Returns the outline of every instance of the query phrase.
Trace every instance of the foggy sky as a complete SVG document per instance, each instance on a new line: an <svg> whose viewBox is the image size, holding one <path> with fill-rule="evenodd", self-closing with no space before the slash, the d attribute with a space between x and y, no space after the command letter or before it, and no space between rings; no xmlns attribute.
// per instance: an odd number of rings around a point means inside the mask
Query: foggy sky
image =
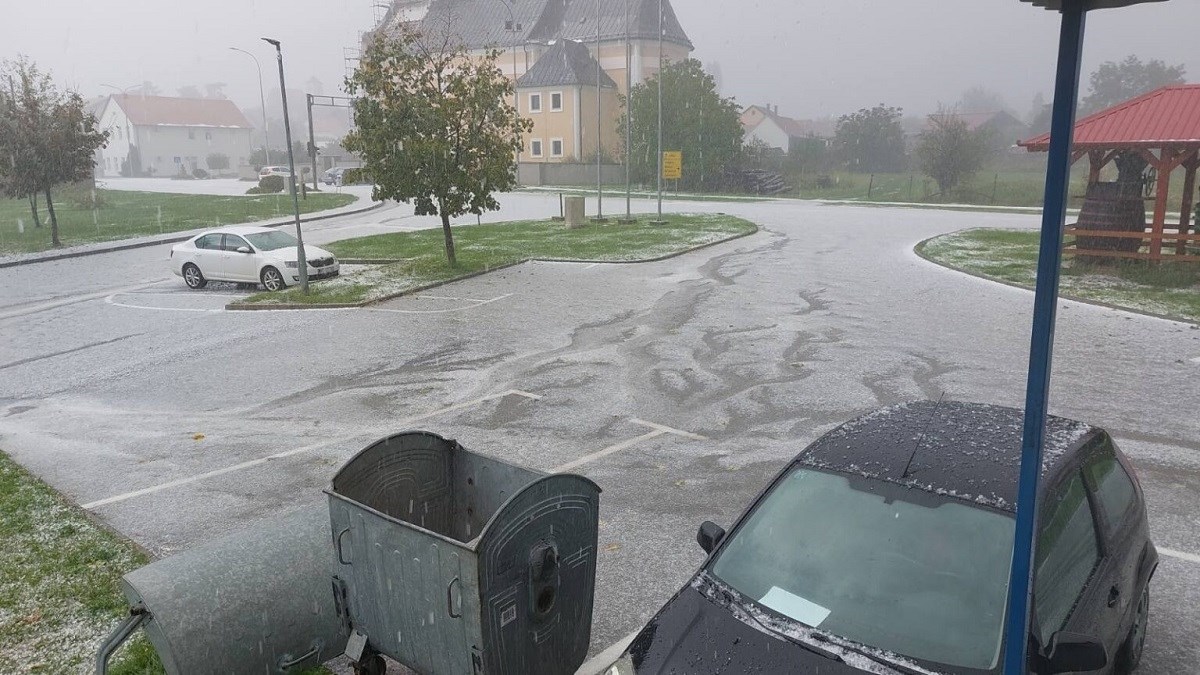
<svg viewBox="0 0 1200 675"><path fill-rule="evenodd" d="M1027 113L1035 92L1051 95L1058 15L1012 0L672 0L681 22L697 47L693 55L705 63L719 62L725 95L735 95L740 103L774 103L783 114L799 117L835 115L883 102L916 114L932 113L940 103L953 104L965 89L980 85L999 92L1021 117ZM113 92L100 84L128 87L149 79L171 96L182 86L225 81L227 94L245 108L258 105L257 71L248 57L226 49L233 45L256 53L269 91L278 87L273 50L257 38L266 35L283 40L289 89L303 89L310 76L322 80L327 94L336 94L345 73L342 47L356 46L359 33L373 25L373 0L0 0L0 58L25 54L52 71L58 81L90 96ZM1200 81L1200 58L1195 45L1200 26L1200 1L1173 0L1120 10L1103 10L1090 13L1083 77L1102 61L1119 60L1131 53L1187 65L1191 81Z"/></svg>

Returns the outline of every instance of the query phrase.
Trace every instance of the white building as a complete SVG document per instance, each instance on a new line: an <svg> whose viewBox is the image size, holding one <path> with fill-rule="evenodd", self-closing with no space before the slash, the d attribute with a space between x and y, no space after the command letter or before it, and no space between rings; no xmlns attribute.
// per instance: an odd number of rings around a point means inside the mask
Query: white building
<svg viewBox="0 0 1200 675"><path fill-rule="evenodd" d="M97 175L118 176L122 173L168 177L200 169L235 176L238 167L247 164L252 149L253 126L233 102L225 99L197 99L155 96L113 95L108 98L99 116L99 129L109 132L108 142L100 153ZM215 170L208 165L208 158L219 154L228 157L229 169Z"/></svg>

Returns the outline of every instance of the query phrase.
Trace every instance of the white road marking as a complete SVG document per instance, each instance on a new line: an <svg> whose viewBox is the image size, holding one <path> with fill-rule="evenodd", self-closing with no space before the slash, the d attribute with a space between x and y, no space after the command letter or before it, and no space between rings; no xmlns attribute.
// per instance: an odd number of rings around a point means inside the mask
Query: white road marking
<svg viewBox="0 0 1200 675"><path fill-rule="evenodd" d="M1164 548L1156 548L1160 554L1175 558L1194 563L1200 564L1200 555Z"/></svg>
<svg viewBox="0 0 1200 675"><path fill-rule="evenodd" d="M674 435L693 440L708 440L706 437L666 426L633 418L632 423L652 429L650 432L625 440L583 456L550 469L550 473L560 473L567 472L594 461L621 451L645 441L667 434Z"/></svg>
<svg viewBox="0 0 1200 675"><path fill-rule="evenodd" d="M118 307L146 310L181 312L220 313L227 311L223 307L211 309L193 308L157 307L131 304L119 302L114 299L119 295L125 295L122 293L116 293L106 297L105 302L110 305Z"/></svg>
<svg viewBox="0 0 1200 675"><path fill-rule="evenodd" d="M501 300L511 296L511 293L484 300L478 300L466 298L443 298L435 296L426 296L418 295L413 297L421 298L438 299L459 301L474 303L462 307L434 310L414 310L368 307L366 311L407 314L438 314L459 312L469 310Z"/></svg>
<svg viewBox="0 0 1200 675"><path fill-rule="evenodd" d="M171 280L167 278L148 282L133 286L124 287L116 289L109 289L92 293L72 296L0 314L0 320L8 319L35 313L73 304L85 302L91 300L104 298L108 296L141 289Z"/></svg>
<svg viewBox="0 0 1200 675"><path fill-rule="evenodd" d="M342 439L330 439L219 469L120 494L83 504L82 508L89 510L168 489L260 465L275 460L311 451L324 446L353 438L347 437ZM500 393L482 397L431 411L388 424L389 428L403 427L415 422L508 396L513 395L540 401L542 396L519 390L509 390Z"/></svg>
<svg viewBox="0 0 1200 675"><path fill-rule="evenodd" d="M628 647L640 632L639 628L599 653L580 666L575 675L603 675L606 669L614 663Z"/></svg>

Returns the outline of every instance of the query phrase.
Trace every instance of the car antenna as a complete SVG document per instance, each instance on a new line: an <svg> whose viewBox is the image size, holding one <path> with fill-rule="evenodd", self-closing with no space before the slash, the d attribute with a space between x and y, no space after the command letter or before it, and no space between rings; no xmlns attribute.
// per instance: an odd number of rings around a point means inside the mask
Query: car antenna
<svg viewBox="0 0 1200 675"><path fill-rule="evenodd" d="M907 477L913 460L915 456L922 444L927 431L935 413L945 396L944 390L939 397L917 439L912 452L906 464L903 472L900 478L903 479Z"/></svg>

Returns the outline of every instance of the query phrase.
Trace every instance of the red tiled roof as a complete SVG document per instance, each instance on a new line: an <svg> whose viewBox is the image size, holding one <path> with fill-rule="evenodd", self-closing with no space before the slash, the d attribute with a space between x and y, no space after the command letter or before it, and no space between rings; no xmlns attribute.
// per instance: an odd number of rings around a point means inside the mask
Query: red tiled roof
<svg viewBox="0 0 1200 675"><path fill-rule="evenodd" d="M1079 148L1109 148L1124 146L1153 148L1186 144L1200 145L1200 84L1166 86L1079 120L1075 128L1074 147ZM1018 143L1032 151L1044 151L1049 148L1049 133Z"/></svg>
<svg viewBox="0 0 1200 675"><path fill-rule="evenodd" d="M225 99L202 99L131 95L122 94L111 96L135 125L144 126L176 126L242 128L254 128L250 122L232 101Z"/></svg>

